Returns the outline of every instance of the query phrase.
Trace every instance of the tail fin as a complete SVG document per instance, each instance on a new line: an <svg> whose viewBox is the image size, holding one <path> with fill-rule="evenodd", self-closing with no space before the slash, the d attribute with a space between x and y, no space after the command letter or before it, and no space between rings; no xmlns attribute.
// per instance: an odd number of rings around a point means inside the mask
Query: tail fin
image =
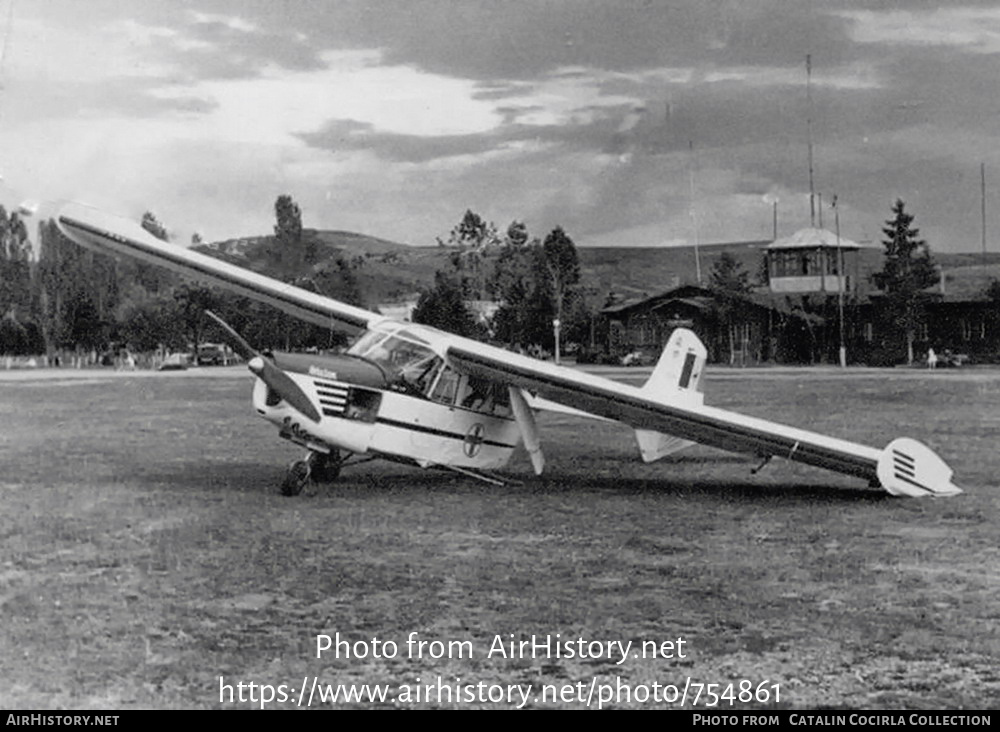
<svg viewBox="0 0 1000 732"><path fill-rule="evenodd" d="M702 380L704 367L707 357L706 348L694 332L684 328L677 328L671 335L652 374L642 390L650 396L665 403L674 403L680 399L685 403L694 403L699 404L703 403Z"/></svg>
<svg viewBox="0 0 1000 732"><path fill-rule="evenodd" d="M699 405L703 404L702 377L707 355L706 348L694 332L679 327L673 332L655 368L642 390L650 397L665 403L681 403L687 405ZM695 444L688 440L650 430L636 429L635 436L644 462L651 462Z"/></svg>

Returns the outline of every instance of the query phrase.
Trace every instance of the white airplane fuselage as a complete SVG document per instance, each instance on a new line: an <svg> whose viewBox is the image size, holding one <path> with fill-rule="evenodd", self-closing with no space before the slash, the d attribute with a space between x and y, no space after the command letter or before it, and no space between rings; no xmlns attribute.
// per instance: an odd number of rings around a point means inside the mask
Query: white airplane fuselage
<svg viewBox="0 0 1000 732"><path fill-rule="evenodd" d="M506 396L506 387L478 383L448 367L423 338L414 337L414 326L397 326L367 336L376 345L403 346L410 363L428 374L419 384L409 382L390 368L391 354L384 358L386 381L382 385L372 373L377 367L359 355L330 356L298 354L276 354L275 359L320 412L319 422L313 421L269 391L263 379L255 379L252 397L255 413L278 427L281 436L316 452L340 451L348 454L390 457L423 466L442 465L472 469L495 470L505 466L522 437Z"/></svg>

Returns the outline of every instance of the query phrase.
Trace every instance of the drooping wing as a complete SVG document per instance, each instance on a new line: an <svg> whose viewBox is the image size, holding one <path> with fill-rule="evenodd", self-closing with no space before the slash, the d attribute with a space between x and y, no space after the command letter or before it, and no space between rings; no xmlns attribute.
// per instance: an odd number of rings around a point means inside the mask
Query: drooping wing
<svg viewBox="0 0 1000 732"><path fill-rule="evenodd" d="M639 430L650 430L734 452L761 456L776 456L881 483L887 491L896 495L950 495L961 491L951 481L952 471L930 449L907 437L895 440L882 450L690 401L657 398L642 389L595 375L537 360L471 341L460 340L447 347L447 355L456 366L479 377L500 381L533 392L539 396L583 411L625 423Z"/></svg>
<svg viewBox="0 0 1000 732"><path fill-rule="evenodd" d="M82 246L105 253L126 255L269 304L303 320L325 327L333 325L351 330L362 330L383 319L381 315L279 281L191 250L159 240L134 221L105 213L81 204L71 203L63 207L57 215L57 223L62 233Z"/></svg>

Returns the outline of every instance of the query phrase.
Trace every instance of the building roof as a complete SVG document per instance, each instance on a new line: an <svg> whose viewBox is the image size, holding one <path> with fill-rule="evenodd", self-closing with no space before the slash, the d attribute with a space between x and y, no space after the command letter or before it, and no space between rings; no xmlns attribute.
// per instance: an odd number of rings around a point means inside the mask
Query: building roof
<svg viewBox="0 0 1000 732"><path fill-rule="evenodd" d="M710 289L693 285L686 285L649 297L632 299L605 307L600 312L605 315L614 317L630 310L644 308L653 310L670 303L682 303L703 310L710 310L715 305L717 293ZM820 317L807 313L802 309L800 299L783 295L776 295L762 290L734 295L737 299L749 306L754 306L811 321L822 321Z"/></svg>
<svg viewBox="0 0 1000 732"><path fill-rule="evenodd" d="M779 238L764 248L768 250L816 248L839 248L852 250L873 248L882 249L881 245L868 243L863 244L853 241L842 236L838 238L836 234L825 229L811 228L803 228L788 236Z"/></svg>

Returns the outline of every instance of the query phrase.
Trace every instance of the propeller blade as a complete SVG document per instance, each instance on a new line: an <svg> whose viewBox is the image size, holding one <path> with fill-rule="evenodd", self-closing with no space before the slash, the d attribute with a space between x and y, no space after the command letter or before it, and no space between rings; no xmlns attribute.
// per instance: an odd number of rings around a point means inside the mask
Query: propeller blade
<svg viewBox="0 0 1000 732"><path fill-rule="evenodd" d="M205 313L217 323L227 334L236 352L247 361L248 369L257 376L274 392L295 409L314 422L319 422L321 417L312 401L296 382L284 371L276 366L272 361L259 353L227 323L213 312L206 309Z"/></svg>
<svg viewBox="0 0 1000 732"><path fill-rule="evenodd" d="M248 368L256 375L263 380L265 384L295 409L314 422L319 422L321 417L314 404L297 383L285 372L277 367L268 359L262 356L254 356L248 363Z"/></svg>
<svg viewBox="0 0 1000 732"><path fill-rule="evenodd" d="M228 335L234 350L247 362L260 354L227 323L219 316L209 310L204 310L205 314L215 321Z"/></svg>
<svg viewBox="0 0 1000 732"><path fill-rule="evenodd" d="M540 444L540 438L534 414L524 397L520 389L510 386L508 389L513 413L520 429L525 447L529 455L535 474L540 476L545 466L545 459Z"/></svg>

